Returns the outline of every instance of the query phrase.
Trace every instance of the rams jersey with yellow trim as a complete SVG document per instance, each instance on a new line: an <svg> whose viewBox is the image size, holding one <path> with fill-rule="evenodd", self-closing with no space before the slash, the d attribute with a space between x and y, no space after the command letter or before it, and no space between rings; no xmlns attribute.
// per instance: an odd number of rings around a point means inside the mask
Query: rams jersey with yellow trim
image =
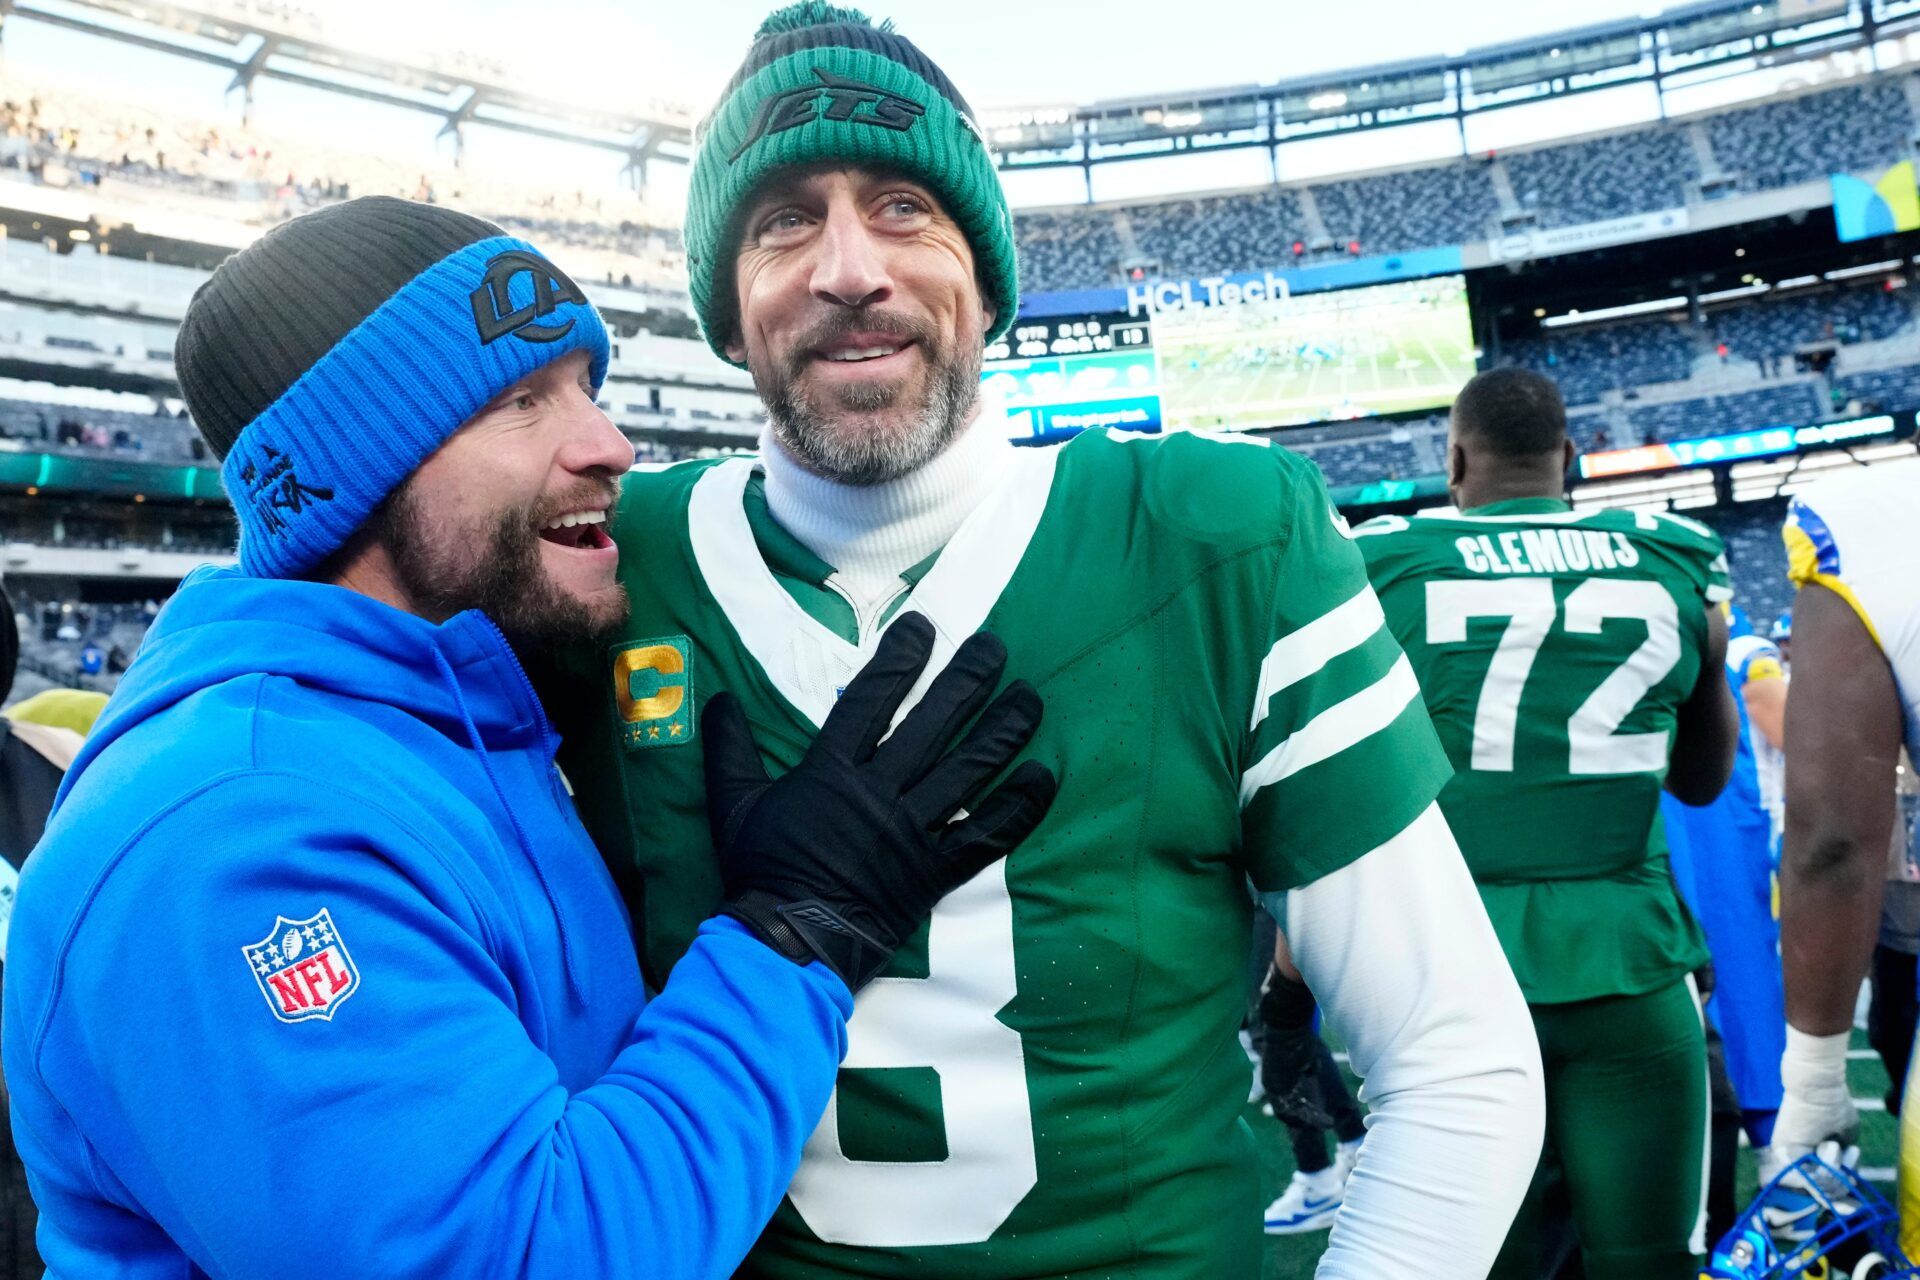
<svg viewBox="0 0 1920 1280"><path fill-rule="evenodd" d="M1853 470L1811 486L1793 499L1784 532L1789 559L1789 576L1798 587L1817 582L1843 597L1859 616L1889 664L1902 703L1908 751L1920 751L1920 456Z"/></svg>
<svg viewBox="0 0 1920 1280"><path fill-rule="evenodd" d="M1902 705L1905 735L1910 755L1920 748L1920 502L1920 456L1854 470L1812 485L1793 500L1783 532L1789 557L1789 576L1796 585L1820 584L1840 595L1856 612L1889 664ZM1909 1252L1920 1247L1920 1073L1909 1074L1902 1113L1899 1176L1899 1202L1902 1244Z"/></svg>

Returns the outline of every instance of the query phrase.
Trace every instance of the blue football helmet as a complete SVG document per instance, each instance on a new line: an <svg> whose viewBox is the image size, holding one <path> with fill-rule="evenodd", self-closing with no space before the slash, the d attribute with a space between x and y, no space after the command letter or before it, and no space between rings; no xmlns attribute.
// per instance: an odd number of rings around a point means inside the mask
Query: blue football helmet
<svg viewBox="0 0 1920 1280"><path fill-rule="evenodd" d="M1899 1246L1897 1213L1889 1202L1848 1167L1809 1153L1786 1167L1762 1191L1713 1250L1702 1276L1706 1280L1902 1280L1920 1275Z"/></svg>
<svg viewBox="0 0 1920 1280"><path fill-rule="evenodd" d="M1791 641L1792 613L1790 609L1781 614L1771 626L1768 638L1776 643L1785 640Z"/></svg>

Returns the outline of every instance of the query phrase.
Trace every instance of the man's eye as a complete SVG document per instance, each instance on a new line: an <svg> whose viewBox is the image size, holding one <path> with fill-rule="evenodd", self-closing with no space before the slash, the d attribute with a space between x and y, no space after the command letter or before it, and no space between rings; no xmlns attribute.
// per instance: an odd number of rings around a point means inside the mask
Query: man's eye
<svg viewBox="0 0 1920 1280"><path fill-rule="evenodd" d="M761 234L778 234L791 231L800 227L804 220L801 214L795 210L781 210L771 215L762 222L760 228Z"/></svg>
<svg viewBox="0 0 1920 1280"><path fill-rule="evenodd" d="M903 196L890 198L886 205L886 212L895 217L914 217L923 211L921 203L911 197Z"/></svg>
<svg viewBox="0 0 1920 1280"><path fill-rule="evenodd" d="M531 392L523 392L514 397L513 404L516 409L525 410L531 410L535 405L535 399Z"/></svg>

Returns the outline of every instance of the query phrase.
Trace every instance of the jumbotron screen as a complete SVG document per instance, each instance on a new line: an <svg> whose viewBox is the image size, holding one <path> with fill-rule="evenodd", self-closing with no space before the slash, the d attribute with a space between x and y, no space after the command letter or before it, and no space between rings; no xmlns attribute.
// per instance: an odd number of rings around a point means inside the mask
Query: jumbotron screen
<svg viewBox="0 0 1920 1280"><path fill-rule="evenodd" d="M987 348L982 373L983 389L1004 406L1015 440L1059 440L1088 428L1107 427L1157 433L1162 425L1158 375L1148 322L1110 315L1020 321L1006 339Z"/></svg>
<svg viewBox="0 0 1920 1280"><path fill-rule="evenodd" d="M1237 430L1446 407L1475 371L1474 346L1464 277L1451 275L1332 291L1298 294L1262 301L1163 311L1152 322L1165 424L1168 429Z"/></svg>

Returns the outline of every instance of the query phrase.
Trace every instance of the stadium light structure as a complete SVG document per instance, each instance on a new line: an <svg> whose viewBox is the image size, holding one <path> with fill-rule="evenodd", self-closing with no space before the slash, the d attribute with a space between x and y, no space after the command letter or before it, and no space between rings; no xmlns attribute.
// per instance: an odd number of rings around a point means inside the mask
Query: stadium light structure
<svg viewBox="0 0 1920 1280"><path fill-rule="evenodd" d="M439 117L457 143L465 126L478 125L607 150L626 156L628 170L642 175L649 161L691 162L693 116L685 108L639 97L621 108L525 92L508 66L457 49L440 56L402 57L326 39L321 29L291 16L276 19L235 5L174 3L161 0L0 0L0 16L42 23L224 68L234 73L230 88L250 94L255 79L271 79Z"/></svg>

